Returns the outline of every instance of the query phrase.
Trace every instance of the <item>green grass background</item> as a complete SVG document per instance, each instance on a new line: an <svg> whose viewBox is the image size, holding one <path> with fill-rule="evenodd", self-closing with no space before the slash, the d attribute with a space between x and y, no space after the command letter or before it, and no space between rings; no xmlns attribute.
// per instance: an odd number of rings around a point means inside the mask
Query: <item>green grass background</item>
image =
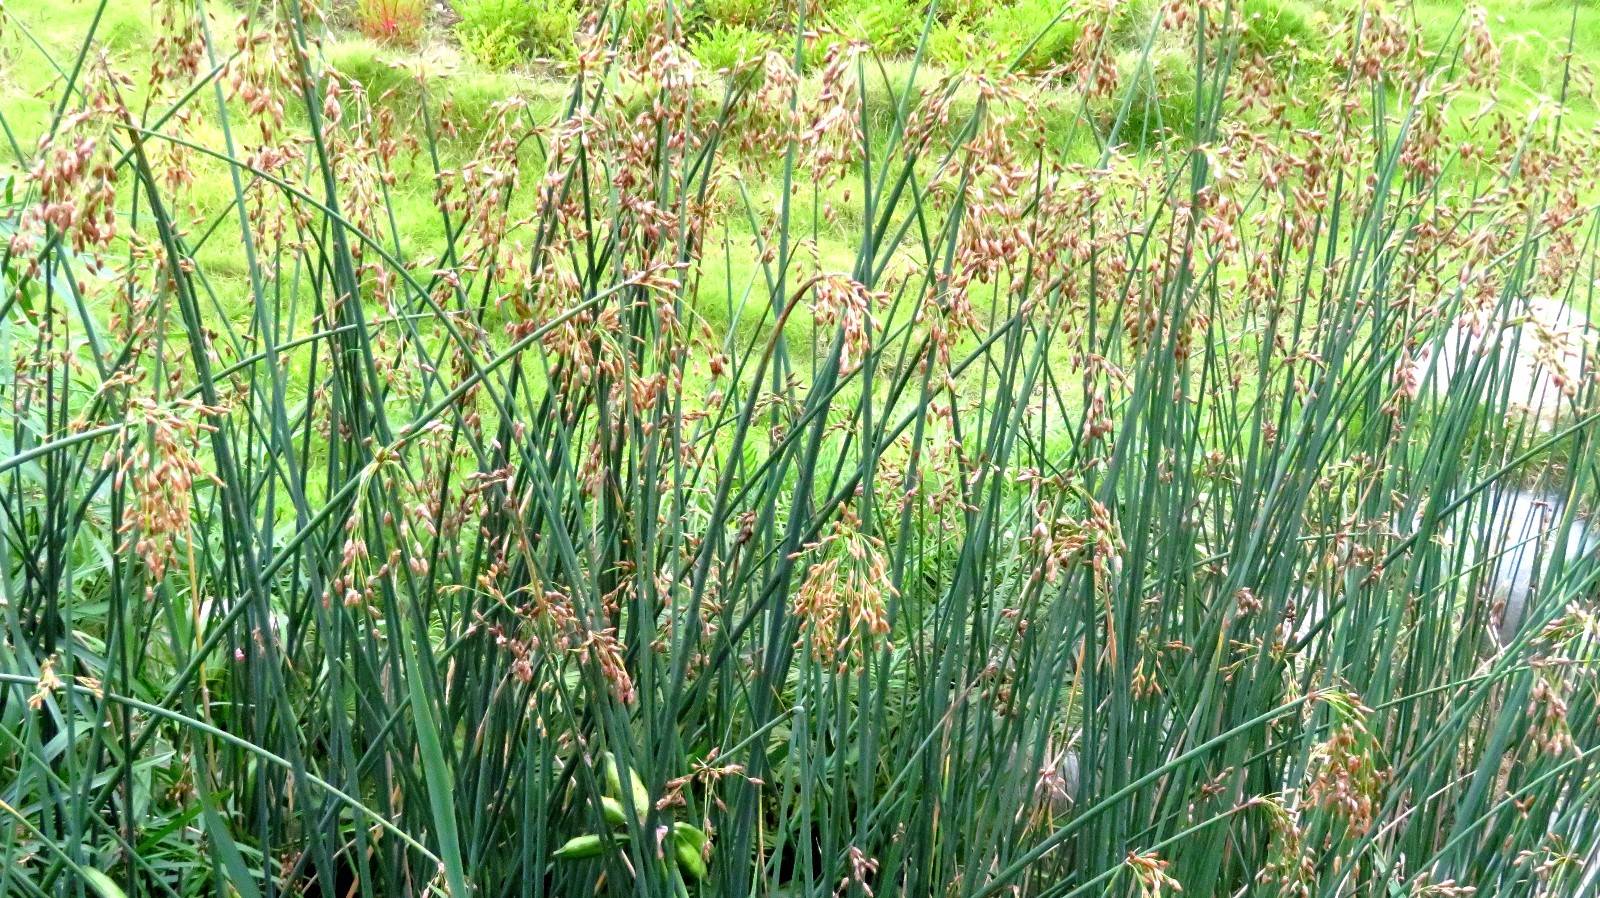
<svg viewBox="0 0 1600 898"><path fill-rule="evenodd" d="M387 45L358 33L352 3L333 9L323 51L334 68L364 89L376 108L391 110L403 123L425 101L459 124L457 135L441 143L444 168L471 156L496 105L516 96L527 103L530 117L547 122L558 117L570 87L557 44L502 71L482 64L461 47L462 23L429 22L415 48ZM1502 57L1501 105L1551 118L1571 39L1573 71L1600 69L1600 4L1554 0L1489 0L1483 5ZM0 80L7 131L0 171L15 171L31 153L48 122L62 61L73 58L96 12L95 4L8 0L9 26L0 33ZM960 0L937 7L917 77L931 89L958 60L977 67L998 67L1022 52L1023 68L1046 69L1070 51L1077 29L1054 0L1020 0L992 4ZM869 68L868 111L887 129L892 98L886 85L904 83L925 24L928 6L904 0L833 0L822 5L817 25L832 34L868 43L880 65ZM706 91L717 91L720 71L777 46L775 6L746 0L705 0L687 13L693 50L707 71ZM1323 6L1298 0L1244 0L1248 44L1312 79L1326 63L1324 35L1344 5ZM750 166L745 195L727 195L723 225L735 251L708 259L707 269L732 276L702 285L703 312L714 321L730 321L724 311L759 274L747 253L749 216L739 207L748 200L761 212L776 202L778 188L759 164ZM432 171L422 155L403 156L389 200L400 245L408 256L427 254L443 237L434 204ZM1176 120L1126 128L1144 153L1161 153L1164 143L1152 135L1159 124L1180 143L1191 81L1181 49L1156 49L1151 85L1156 111ZM155 31L151 6L133 1L110 3L96 32L103 51L135 65L147 62ZM1046 140L1066 157L1091 161L1099 150L1076 110L1052 102L1047 79L1032 86ZM212 240L199 256L224 308L241 316L245 262L238 241ZM203 159L189 195L195 222L213 221L227 210L233 195L226 165ZM805 221L819 260L845 263L855 249L839 238L852 231L852 204L835 189L828 199L842 219ZM1144 0L1128 0L1113 13L1121 66L1135 66L1155 8ZM1461 4L1423 0L1412 8L1427 39L1442 47L1461 26ZM1589 129L1597 122L1594 94L1572 90L1564 116L1572 126ZM199 144L219 147L222 138L213 121L201 117L187 138ZM960 88L956 112L977 102L974 87ZM530 153L525 178L535 177L537 161ZM217 7L218 21L227 21L231 8ZM792 323L798 334L808 327L803 320Z"/></svg>

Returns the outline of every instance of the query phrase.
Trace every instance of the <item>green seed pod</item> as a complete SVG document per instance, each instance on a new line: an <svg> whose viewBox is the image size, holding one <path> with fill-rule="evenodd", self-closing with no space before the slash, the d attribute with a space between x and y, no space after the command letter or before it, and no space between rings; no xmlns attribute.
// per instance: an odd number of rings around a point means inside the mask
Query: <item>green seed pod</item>
<svg viewBox="0 0 1600 898"><path fill-rule="evenodd" d="M121 888L105 873L95 868L85 867L80 870L83 877L93 887L93 891L102 898L126 898L126 892Z"/></svg>
<svg viewBox="0 0 1600 898"><path fill-rule="evenodd" d="M599 855L602 851L604 846L600 836L596 834L584 834L571 839L552 854L556 858L566 860L591 858Z"/></svg>
<svg viewBox="0 0 1600 898"><path fill-rule="evenodd" d="M607 795L613 798L621 798L621 783L614 755L608 751L602 753L601 762L601 771Z"/></svg>
<svg viewBox="0 0 1600 898"><path fill-rule="evenodd" d="M622 792L622 784L618 765L614 756L610 751L602 754L602 770L608 796L621 800ZM635 812L643 817L651 805L649 793L638 774L630 767L628 771L629 784Z"/></svg>
<svg viewBox="0 0 1600 898"><path fill-rule="evenodd" d="M674 824L672 832L673 847L679 868L696 880L704 879L708 869L702 851L707 841L705 833L691 824L679 822Z"/></svg>
<svg viewBox="0 0 1600 898"><path fill-rule="evenodd" d="M620 801L609 796L601 796L601 807L604 819L613 826L621 826L626 823L627 817L623 806Z"/></svg>
<svg viewBox="0 0 1600 898"><path fill-rule="evenodd" d="M677 838L689 841L698 851L708 840L707 835L695 825L685 822L674 822L673 827L673 835Z"/></svg>
<svg viewBox="0 0 1600 898"><path fill-rule="evenodd" d="M645 815L651 807L652 803L649 793L638 774L630 768L629 773L635 810L641 816Z"/></svg>

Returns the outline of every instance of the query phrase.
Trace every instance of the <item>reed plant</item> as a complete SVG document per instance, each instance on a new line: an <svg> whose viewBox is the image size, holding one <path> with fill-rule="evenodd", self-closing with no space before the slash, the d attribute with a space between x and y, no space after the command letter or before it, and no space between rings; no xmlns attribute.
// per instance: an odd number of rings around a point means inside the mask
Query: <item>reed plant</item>
<svg viewBox="0 0 1600 898"><path fill-rule="evenodd" d="M387 107L327 62L320 12L297 0L163 3L148 67L99 53L98 14L72 56L50 55L19 16L4 27L60 73L37 141L5 125L16 168L0 208L0 438L0 895L650 896L1563 895L1589 894L1600 877L1597 559L1546 552L1524 618L1498 643L1485 526L1503 489L1558 496L1557 546L1596 500L1594 372L1559 380L1559 421L1518 414L1508 350L1449 353L1454 390L1429 391L1439 335L1518 322L1534 296L1593 311L1596 138L1568 124L1566 106L1590 101L1576 71L1534 115L1495 103L1497 52L1484 18L1463 14L1449 43L1428 45L1406 11L1357 6L1305 72L1253 55L1237 10L1222 0L1172 0L1149 11L1132 66L1110 41L1126 10L1071 8L1071 53L1042 79L1000 66L930 80L920 65L934 11L890 91L869 48L829 35L796 4L780 47L721 75L695 66L676 4L630 3L589 11L554 119L513 98L464 129L418 71L415 106ZM407 230L392 215L396 191L431 192L438 222ZM1074 111L1075 157L1044 131L1041 96ZM1182 62L1186 96L1152 97L1152 78Z"/></svg>

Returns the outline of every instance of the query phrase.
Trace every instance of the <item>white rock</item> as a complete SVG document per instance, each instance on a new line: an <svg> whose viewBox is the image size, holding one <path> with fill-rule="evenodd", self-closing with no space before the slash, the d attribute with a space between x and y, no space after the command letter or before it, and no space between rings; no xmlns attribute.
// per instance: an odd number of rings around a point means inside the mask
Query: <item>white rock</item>
<svg viewBox="0 0 1600 898"><path fill-rule="evenodd" d="M1596 371L1597 328L1581 313L1552 298L1531 298L1460 317L1445 334L1426 345L1412 364L1410 375L1418 385L1426 383L1435 395L1443 397L1476 380L1486 367L1494 364L1497 376L1479 390L1479 401L1498 405L1503 394L1509 411L1523 412L1540 430L1550 430L1571 410L1573 398L1583 396L1585 377ZM1507 378L1510 383L1508 392L1499 392Z"/></svg>

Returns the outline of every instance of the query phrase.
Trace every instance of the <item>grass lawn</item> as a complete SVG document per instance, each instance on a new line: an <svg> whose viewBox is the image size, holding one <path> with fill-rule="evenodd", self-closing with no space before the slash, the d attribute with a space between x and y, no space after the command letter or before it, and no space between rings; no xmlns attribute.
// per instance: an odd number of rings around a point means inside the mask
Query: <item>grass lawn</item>
<svg viewBox="0 0 1600 898"><path fill-rule="evenodd" d="M398 47L361 35L355 11L335 9L334 28L321 40L328 65L365 91L375 107L414 125L421 102L456 128L437 143L438 167L451 168L473 155L496 106L514 98L526 104L527 119L546 123L562 115L571 89L560 62L524 62L506 71L488 70L457 46L451 29L437 23L420 30L422 47ZM1596 123L1596 98L1585 73L1600 67L1600 11L1585 3L1491 1L1482 5L1502 58L1501 79L1495 88L1502 106L1550 119L1563 77L1570 34L1574 77L1565 114L1566 127L1589 129ZM94 4L13 0L6 11L13 24L0 39L0 70L7 78L5 118L11 169L19 171L53 116L51 91L99 12ZM879 142L892 125L896 92L906 82L924 12L915 8L859 2L824 8L824 19L845 36L868 41L875 61L865 69L870 140ZM755 282L756 270L749 262L750 221L773 210L779 189L758 150L742 183L719 185L732 253L707 267L727 276L704 284L705 312L715 320L731 294L741 293ZM1333 11L1295 0L1247 2L1253 44L1315 81ZM393 238L404 257L430 257L442 241L442 223L433 206L436 168L422 155L410 155L397 166L388 196ZM1021 51L1058 13L1047 3L1028 2L942 18L934 33L966 44L982 43L997 65ZM1102 151L1093 129L1105 129L1106 109L1085 120L1077 104L1060 102L1047 80L1022 86L1036 107L1027 125L1027 139L1044 141L1058 158L1092 164ZM794 208L813 254L841 268L855 250L845 240L861 212L846 189L836 186ZM134 66L144 65L154 44L154 12L139 3L111 3L99 17L95 46ZM225 215L234 198L226 164L203 160L184 198L197 226ZM1181 48L1161 49L1158 36L1154 79L1156 106L1141 114L1191 116ZM751 32L758 47L775 47L772 33L749 28L754 15L735 3L703 9L691 19L699 34ZM242 283L245 265L236 242L212 241L201 252L224 305ZM1119 66L1136 66L1152 9L1132 2L1116 15ZM1420 2L1409 8L1430 43L1442 47L1463 25L1457 4ZM916 73L919 88L927 91L946 78L959 54L931 51ZM221 150L215 117L204 110L185 124L185 139ZM714 72L739 60L705 52L706 95L717 96L723 87ZM1163 153L1165 147L1129 124L1121 134L1141 153ZM956 119L977 103L975 86L957 88ZM1184 121L1155 122L1178 132L1163 140L1183 146ZM1460 98L1457 107L1464 119L1485 96ZM531 151L522 157L531 180L541 163ZM828 221L811 214L825 204L834 212ZM229 29L228 15L218 15L214 28ZM894 22L894 40L883 36Z"/></svg>

